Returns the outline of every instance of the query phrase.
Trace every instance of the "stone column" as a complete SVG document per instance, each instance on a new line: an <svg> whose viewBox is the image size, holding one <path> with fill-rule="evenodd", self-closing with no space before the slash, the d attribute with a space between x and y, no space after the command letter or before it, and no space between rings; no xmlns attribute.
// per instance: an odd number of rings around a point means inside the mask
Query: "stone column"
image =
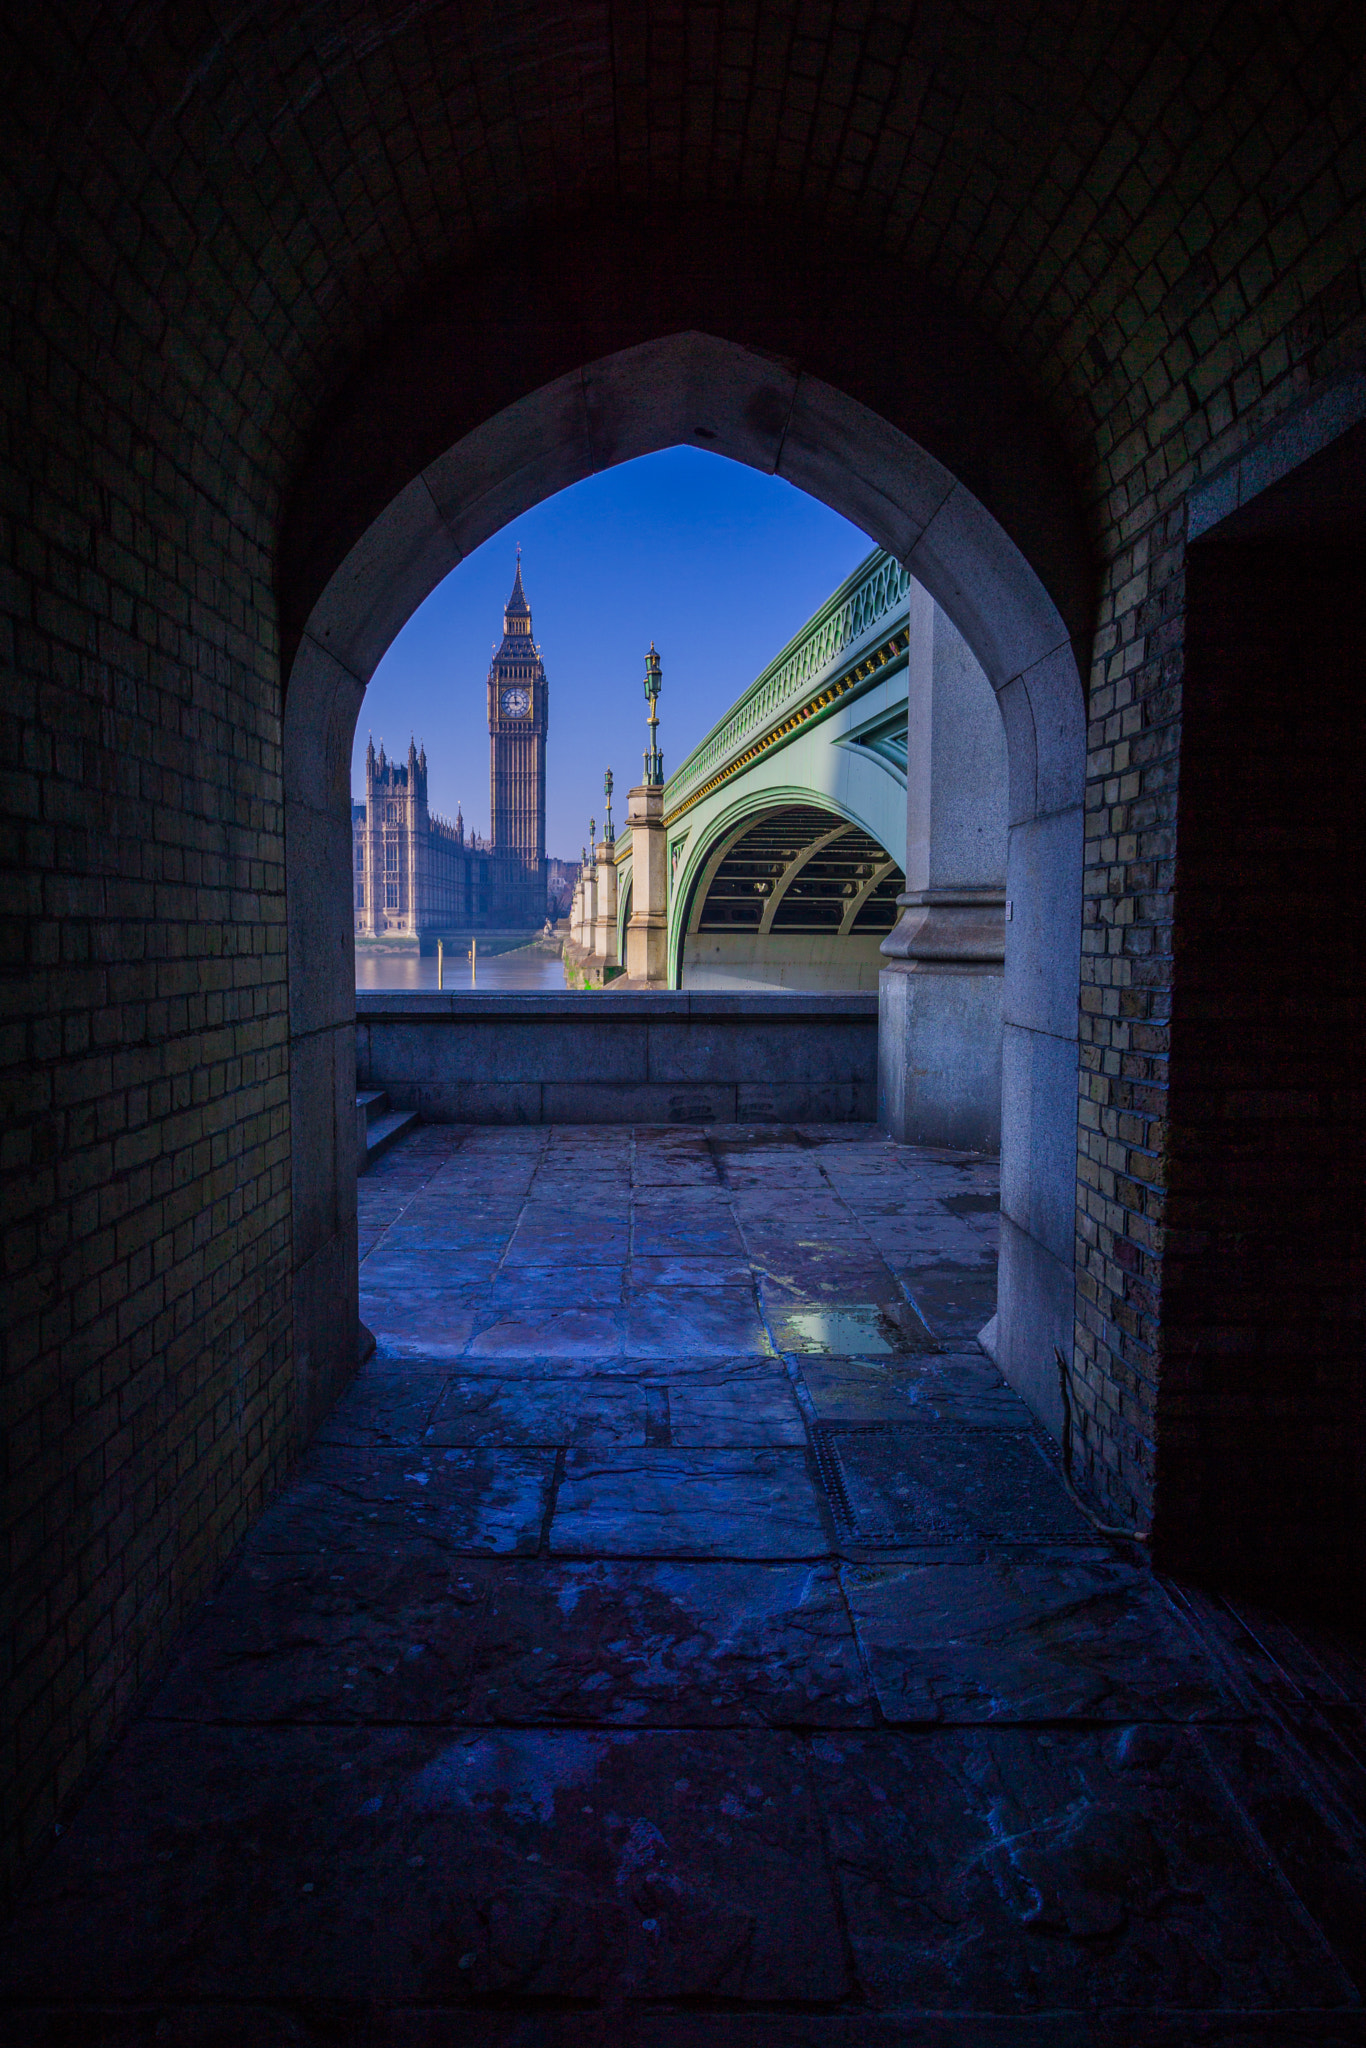
<svg viewBox="0 0 1366 2048"><path fill-rule="evenodd" d="M585 955L591 955L594 943L594 931L596 919L597 875L596 865L591 859L584 869L581 905L581 924L577 935L578 943Z"/></svg>
<svg viewBox="0 0 1366 2048"><path fill-rule="evenodd" d="M614 843L604 840L595 848L597 881L596 898L596 913L592 946L595 958L604 969L617 966L617 938L618 893Z"/></svg>
<svg viewBox="0 0 1366 2048"><path fill-rule="evenodd" d="M634 984L668 987L667 934L667 877L662 785L650 783L629 790L628 817L632 834L632 910L626 933L628 979Z"/></svg>
<svg viewBox="0 0 1366 2048"><path fill-rule="evenodd" d="M925 591L913 584L910 592L906 884L899 921L880 949L889 963L880 973L879 1123L901 1142L992 1152L1000 1150L1002 1018L1006 907L1007 773L1004 731L994 692L967 644Z"/></svg>

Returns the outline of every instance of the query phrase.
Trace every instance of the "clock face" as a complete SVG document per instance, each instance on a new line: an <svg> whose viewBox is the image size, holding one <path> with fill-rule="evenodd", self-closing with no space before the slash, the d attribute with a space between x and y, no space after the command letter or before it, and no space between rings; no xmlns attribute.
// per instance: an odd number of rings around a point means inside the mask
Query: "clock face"
<svg viewBox="0 0 1366 2048"><path fill-rule="evenodd" d="M502 692L500 702L502 713L507 716L525 716L530 709L530 691L524 687L507 688Z"/></svg>

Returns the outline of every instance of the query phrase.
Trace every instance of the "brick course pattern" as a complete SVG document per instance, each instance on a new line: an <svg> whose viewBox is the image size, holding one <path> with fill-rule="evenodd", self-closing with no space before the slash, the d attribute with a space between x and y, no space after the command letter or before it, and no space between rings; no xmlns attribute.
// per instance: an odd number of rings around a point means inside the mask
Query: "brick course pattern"
<svg viewBox="0 0 1366 2048"><path fill-rule="evenodd" d="M1362 353L1366 180L1360 9L1306 4L882 5L398 6L82 6L53 0L0 21L6 119L0 126L0 638L4 861L3 1176L7 1745L1 1762L10 1863L32 1851L160 1661L167 1639L291 1462L295 1433L288 1283L291 1237L276 538L294 474L341 381L428 282L499 245L510 229L611 205L743 205L867 248L871 262L922 275L1001 343L1050 412L1089 510L1102 586L1091 675L1078 1187L1078 1473L1117 1520L1151 1516L1159 1418L1187 495L1311 386Z"/></svg>

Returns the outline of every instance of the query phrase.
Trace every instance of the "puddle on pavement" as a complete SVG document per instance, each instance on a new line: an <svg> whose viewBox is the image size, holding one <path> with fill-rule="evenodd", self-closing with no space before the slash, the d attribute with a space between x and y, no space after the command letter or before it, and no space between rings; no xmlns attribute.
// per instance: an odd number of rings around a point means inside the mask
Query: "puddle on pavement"
<svg viewBox="0 0 1366 2048"><path fill-rule="evenodd" d="M781 1352L844 1355L889 1356L938 1349L936 1343L909 1304L889 1309L870 1304L839 1308L820 1306L787 1311L772 1320Z"/></svg>

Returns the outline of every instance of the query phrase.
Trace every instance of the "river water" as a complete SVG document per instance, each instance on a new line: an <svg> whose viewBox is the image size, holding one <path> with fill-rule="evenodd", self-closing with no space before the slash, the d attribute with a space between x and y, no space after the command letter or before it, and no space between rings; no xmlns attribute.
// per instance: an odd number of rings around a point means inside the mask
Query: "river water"
<svg viewBox="0 0 1366 2048"><path fill-rule="evenodd" d="M472 975L468 944L461 942L445 953L444 986L447 992L482 991L566 991L563 966L559 956L525 947L498 954L479 946ZM437 990L437 956L420 956L415 952L356 949L356 986L358 990Z"/></svg>

